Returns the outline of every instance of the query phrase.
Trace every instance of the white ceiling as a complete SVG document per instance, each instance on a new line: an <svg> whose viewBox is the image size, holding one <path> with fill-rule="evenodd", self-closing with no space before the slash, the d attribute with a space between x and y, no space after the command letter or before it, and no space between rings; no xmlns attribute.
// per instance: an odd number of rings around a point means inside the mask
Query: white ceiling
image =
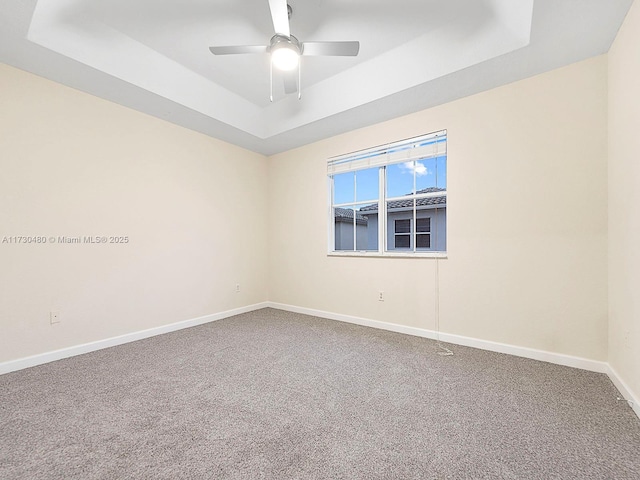
<svg viewBox="0 0 640 480"><path fill-rule="evenodd" d="M284 93L280 78L274 78L275 102L269 102L269 60L267 55L213 56L207 48L213 45L267 45L274 32L267 0L1 0L0 5L0 61L266 155L271 154L357 128L427 108L607 52L633 0L409 0L394 3L387 0L288 0L293 9L291 31L301 41L359 40L361 45L359 57L304 57L302 67L302 99Z"/></svg>

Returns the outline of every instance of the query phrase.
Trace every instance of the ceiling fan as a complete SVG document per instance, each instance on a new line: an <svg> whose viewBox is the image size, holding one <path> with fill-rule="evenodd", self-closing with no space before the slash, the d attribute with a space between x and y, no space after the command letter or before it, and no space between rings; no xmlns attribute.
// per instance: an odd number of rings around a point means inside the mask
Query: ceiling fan
<svg viewBox="0 0 640 480"><path fill-rule="evenodd" d="M270 100L273 101L273 66L284 73L284 89L287 94L298 92L298 99L301 95L300 83L301 77L300 56L357 56L360 46L358 41L300 42L295 36L291 35L289 22L292 12L291 6L287 4L287 0L268 0L275 33L268 45L214 46L208 48L215 55L268 53L271 57L270 68Z"/></svg>

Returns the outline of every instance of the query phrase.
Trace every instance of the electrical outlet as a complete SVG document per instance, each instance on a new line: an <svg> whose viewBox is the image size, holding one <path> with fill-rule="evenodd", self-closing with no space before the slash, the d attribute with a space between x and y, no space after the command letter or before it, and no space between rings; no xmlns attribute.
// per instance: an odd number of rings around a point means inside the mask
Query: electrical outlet
<svg viewBox="0 0 640 480"><path fill-rule="evenodd" d="M379 291L378 294L378 301L379 301L383 302L384 300L384 293L383 291Z"/></svg>
<svg viewBox="0 0 640 480"><path fill-rule="evenodd" d="M50 324L55 324L60 323L60 313L56 311L51 311L50 314Z"/></svg>
<svg viewBox="0 0 640 480"><path fill-rule="evenodd" d="M240 283L236 284L236 290L235 288L236 293L240 293L240 284L238 284Z"/></svg>

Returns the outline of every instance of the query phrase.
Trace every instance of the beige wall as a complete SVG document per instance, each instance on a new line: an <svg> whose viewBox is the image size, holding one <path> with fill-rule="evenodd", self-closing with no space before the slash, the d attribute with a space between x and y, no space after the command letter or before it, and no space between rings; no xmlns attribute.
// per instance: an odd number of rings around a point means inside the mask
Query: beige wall
<svg viewBox="0 0 640 480"><path fill-rule="evenodd" d="M267 300L266 284L267 166L265 157L0 64L0 242L4 236L31 235L57 236L96 235L127 235L131 241L126 245L0 245L0 362L223 311ZM49 311L60 310L62 321L58 326L49 325ZM241 293L235 294L235 283L241 283Z"/></svg>
<svg viewBox="0 0 640 480"><path fill-rule="evenodd" d="M0 67L0 237L15 235L129 235L129 245L0 245L0 362L261 302L265 300L433 330L435 260L327 257L327 157L445 128L449 135L449 259L439 260L441 300L440 328L444 332L598 360L607 360L607 58L602 56L429 110L355 131L269 158L264 157L5 66ZM49 324L49 310L60 310L63 322L53 327ZM385 291L385 302L377 302L377 291ZM242 293L233 292L239 281Z"/></svg>
<svg viewBox="0 0 640 480"><path fill-rule="evenodd" d="M609 54L609 298L609 362L629 388L636 399L640 398L640 97L640 3L635 1Z"/></svg>
<svg viewBox="0 0 640 480"><path fill-rule="evenodd" d="M434 330L434 259L347 258L327 256L327 196L326 163L327 157L442 129L448 129L448 245L449 259L439 261L441 281L440 329L444 332L598 360L607 360L607 59L602 56L425 111L352 132L269 158L269 201L270 229L269 297L270 301ZM385 302L377 302L377 290L385 291Z"/></svg>

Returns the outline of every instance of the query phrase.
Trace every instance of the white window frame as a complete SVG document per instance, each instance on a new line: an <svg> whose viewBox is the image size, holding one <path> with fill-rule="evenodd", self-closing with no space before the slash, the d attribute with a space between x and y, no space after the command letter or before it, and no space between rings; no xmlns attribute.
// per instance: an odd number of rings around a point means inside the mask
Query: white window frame
<svg viewBox="0 0 640 480"><path fill-rule="evenodd" d="M447 258L447 251L423 250L417 249L416 214L418 200L424 198L447 196L447 188L443 191L399 196L386 198L386 166L406 162L447 155L447 130L436 132L372 148L330 158L328 162L327 184L328 188L328 256L384 257L408 257ZM378 250L356 250L357 244L356 211L354 211L354 250L335 250L335 223L334 208L343 208L361 205L370 205L376 201L355 201L357 185L354 185L354 201L345 203L334 204L333 176L341 173L369 169L379 166L378 223ZM388 248L387 202L414 198L410 237L414 240L410 248L398 250ZM433 226L431 221L430 235L430 245L433 241ZM433 142L438 137L445 140ZM448 200L442 208L447 209ZM424 146L428 144L436 146Z"/></svg>

